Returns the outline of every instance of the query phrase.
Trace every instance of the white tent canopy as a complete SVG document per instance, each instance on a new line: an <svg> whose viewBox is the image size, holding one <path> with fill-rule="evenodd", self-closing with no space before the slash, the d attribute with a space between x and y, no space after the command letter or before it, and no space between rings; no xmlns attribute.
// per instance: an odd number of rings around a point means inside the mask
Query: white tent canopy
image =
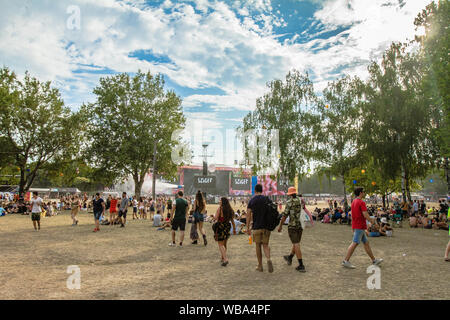
<svg viewBox="0 0 450 320"><path fill-rule="evenodd" d="M156 179L156 194L162 194L171 195L173 192L173 190L178 188L178 185L169 183ZM115 185L114 190L115 191L120 193L124 191L129 195L134 195L135 191L134 187L135 187L134 181L132 177L129 177L123 184L119 184ZM145 176L144 182L142 186L141 195L151 195L153 190L152 189L152 177L150 173Z"/></svg>

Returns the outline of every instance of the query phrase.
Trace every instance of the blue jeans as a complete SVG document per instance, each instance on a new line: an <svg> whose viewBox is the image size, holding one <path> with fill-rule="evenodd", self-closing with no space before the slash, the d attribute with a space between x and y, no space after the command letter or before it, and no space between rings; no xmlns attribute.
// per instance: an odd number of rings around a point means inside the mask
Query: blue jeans
<svg viewBox="0 0 450 320"><path fill-rule="evenodd" d="M100 218L102 214L101 210L100 212L94 212L94 216L95 220L100 220Z"/></svg>
<svg viewBox="0 0 450 320"><path fill-rule="evenodd" d="M361 229L354 229L353 242L360 244L361 241L364 244L368 242L367 237L365 233L365 230Z"/></svg>

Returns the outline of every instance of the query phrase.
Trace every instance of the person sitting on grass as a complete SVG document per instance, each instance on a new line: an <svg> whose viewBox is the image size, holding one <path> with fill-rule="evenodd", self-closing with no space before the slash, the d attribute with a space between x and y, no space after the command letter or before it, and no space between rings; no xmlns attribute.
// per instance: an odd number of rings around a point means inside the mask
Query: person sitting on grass
<svg viewBox="0 0 450 320"><path fill-rule="evenodd" d="M417 227L422 228L424 227L424 225L423 221L424 217L422 213L419 213L418 217L417 218Z"/></svg>
<svg viewBox="0 0 450 320"><path fill-rule="evenodd" d="M422 220L423 226L426 229L432 229L432 223L433 223L431 218L429 218L428 214L425 214Z"/></svg>
<svg viewBox="0 0 450 320"><path fill-rule="evenodd" d="M154 216L153 219L153 227L160 227L162 223L162 219L161 210L160 208Z"/></svg>
<svg viewBox="0 0 450 320"><path fill-rule="evenodd" d="M330 216L328 213L324 215L323 218L322 223L330 223Z"/></svg>
<svg viewBox="0 0 450 320"><path fill-rule="evenodd" d="M380 230L380 226L376 223L370 223L369 221L368 226L368 227L366 231L367 236L372 237L380 237L381 235Z"/></svg>
<svg viewBox="0 0 450 320"><path fill-rule="evenodd" d="M409 220L410 227L413 228L417 228L418 226L418 218L414 215L412 215Z"/></svg>
<svg viewBox="0 0 450 320"><path fill-rule="evenodd" d="M157 229L158 231L165 230L168 228L171 229L171 225L170 218L167 222L167 220Z"/></svg>
<svg viewBox="0 0 450 320"><path fill-rule="evenodd" d="M4 206L3 202L0 206L0 216L4 216L8 213L7 212L4 208Z"/></svg>
<svg viewBox="0 0 450 320"><path fill-rule="evenodd" d="M441 230L449 230L449 224L445 216L441 216L441 219L436 219L435 224L433 226L434 229Z"/></svg>
<svg viewBox="0 0 450 320"><path fill-rule="evenodd" d="M388 224L387 218L383 217L381 220L379 231L382 236L392 236L393 229L392 228L389 223Z"/></svg>

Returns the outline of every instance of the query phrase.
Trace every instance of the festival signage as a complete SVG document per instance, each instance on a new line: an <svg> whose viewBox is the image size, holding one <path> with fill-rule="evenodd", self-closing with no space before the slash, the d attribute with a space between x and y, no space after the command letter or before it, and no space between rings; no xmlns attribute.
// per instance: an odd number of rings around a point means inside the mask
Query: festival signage
<svg viewBox="0 0 450 320"><path fill-rule="evenodd" d="M215 188L216 186L216 177L214 176L195 176L194 179L194 187L197 188Z"/></svg>
<svg viewBox="0 0 450 320"><path fill-rule="evenodd" d="M251 188L251 182L250 178L241 178L233 177L231 180L231 185L233 190L250 190Z"/></svg>

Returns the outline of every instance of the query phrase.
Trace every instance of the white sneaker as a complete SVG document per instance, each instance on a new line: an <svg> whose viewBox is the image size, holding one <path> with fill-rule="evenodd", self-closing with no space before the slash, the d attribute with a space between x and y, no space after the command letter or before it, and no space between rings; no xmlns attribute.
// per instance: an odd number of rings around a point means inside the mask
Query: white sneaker
<svg viewBox="0 0 450 320"><path fill-rule="evenodd" d="M344 261L342 262L342 266L343 266L350 269L355 269L355 265L354 267L349 261Z"/></svg>
<svg viewBox="0 0 450 320"><path fill-rule="evenodd" d="M175 244L171 242L170 244L169 242L169 246L176 246L176 244Z"/></svg>
<svg viewBox="0 0 450 320"><path fill-rule="evenodd" d="M379 258L380 259L376 259L373 261L373 265L378 265L382 263L383 261L383 259Z"/></svg>

